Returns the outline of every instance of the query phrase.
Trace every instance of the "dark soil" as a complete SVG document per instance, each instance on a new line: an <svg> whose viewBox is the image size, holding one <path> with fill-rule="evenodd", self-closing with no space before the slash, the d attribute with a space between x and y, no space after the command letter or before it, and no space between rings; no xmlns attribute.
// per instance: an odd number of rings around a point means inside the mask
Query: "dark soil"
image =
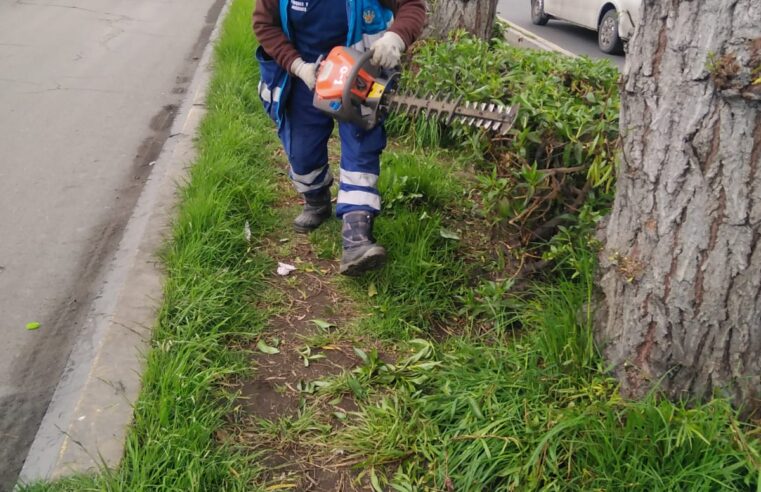
<svg viewBox="0 0 761 492"><path fill-rule="evenodd" d="M284 490L325 492L367 490L353 482L355 475L348 466L340 464L341 456L324 456L324 449L317 449L309 440L290 435L280 441L263 431L263 422L275 423L282 419L297 419L308 405L316 405L320 412L319 423L337 429L342 425L338 419L326 417L335 412L353 412L358 408L350 397L344 397L338 404L318 401L298 388L311 381L321 380L355 368L361 361L353 352L353 345L361 343L345 334L345 327L356 315L352 301L344 297L332 283L338 274L337 263L318 259L305 235L290 237L286 257L277 257L283 243L278 239L271 239L264 247L278 261L294 264L300 268L284 277L272 274L271 287L279 293L277 306L267 306L276 312L262 338L269 346L277 346L279 354L264 354L258 350L255 343L251 344L253 377L240 383L239 413L234 418L236 428L229 432L236 435L238 442L255 450L264 451L264 466L268 469L262 485ZM309 344L312 356L325 357L310 361L306 366L302 353ZM336 325L326 331L314 323L315 318ZM318 347L307 343L316 336L329 341Z"/></svg>

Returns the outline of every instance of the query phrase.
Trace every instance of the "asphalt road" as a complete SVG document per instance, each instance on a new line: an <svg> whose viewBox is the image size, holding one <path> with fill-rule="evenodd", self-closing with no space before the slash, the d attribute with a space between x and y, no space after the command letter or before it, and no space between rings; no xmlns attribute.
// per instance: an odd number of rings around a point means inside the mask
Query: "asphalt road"
<svg viewBox="0 0 761 492"><path fill-rule="evenodd" d="M126 222L170 128L176 110L225 0L17 0L0 2L0 337L0 490L11 490L87 313L87 309L101 287L104 262L114 254ZM29 322L40 322L39 330L24 329Z"/></svg>
<svg viewBox="0 0 761 492"><path fill-rule="evenodd" d="M587 55L593 58L606 58L618 66L619 70L623 70L624 56L608 55L600 51L597 44L597 34L593 31L588 30L566 22L551 20L546 26L538 26L531 23L530 8L530 0L499 0L497 11L498 15L569 51L581 55Z"/></svg>

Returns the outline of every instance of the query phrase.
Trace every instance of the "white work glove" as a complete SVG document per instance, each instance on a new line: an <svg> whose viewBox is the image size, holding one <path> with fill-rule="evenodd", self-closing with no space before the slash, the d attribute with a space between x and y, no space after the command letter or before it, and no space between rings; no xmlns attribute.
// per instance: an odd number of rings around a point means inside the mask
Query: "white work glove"
<svg viewBox="0 0 761 492"><path fill-rule="evenodd" d="M400 64L401 55L406 47L404 42L400 36L393 32L387 31L384 35L370 46L373 51L372 63L387 69L392 69Z"/></svg>
<svg viewBox="0 0 761 492"><path fill-rule="evenodd" d="M297 58L291 65L290 71L304 82L310 90L314 89L316 82L316 72L317 68L316 63L307 63L301 58Z"/></svg>

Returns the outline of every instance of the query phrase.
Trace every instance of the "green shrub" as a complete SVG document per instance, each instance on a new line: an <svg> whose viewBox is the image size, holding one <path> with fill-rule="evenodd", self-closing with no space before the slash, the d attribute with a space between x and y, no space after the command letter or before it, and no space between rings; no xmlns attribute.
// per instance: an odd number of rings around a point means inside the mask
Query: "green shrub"
<svg viewBox="0 0 761 492"><path fill-rule="evenodd" d="M483 212L497 223L506 223L522 231L531 230L556 217L576 210L592 190L610 199L614 182L618 128L619 100L616 83L618 76L616 69L606 61L593 61L587 58L572 59L559 54L514 48L500 39L488 43L461 33L455 33L449 42L424 41L415 46L410 68L403 73L400 90L480 102L521 106L512 133L506 138L492 138L477 130L459 125L446 128L439 122L421 118L412 119L402 114L389 116L389 131L422 146L455 146L468 154L484 170L481 182Z"/></svg>

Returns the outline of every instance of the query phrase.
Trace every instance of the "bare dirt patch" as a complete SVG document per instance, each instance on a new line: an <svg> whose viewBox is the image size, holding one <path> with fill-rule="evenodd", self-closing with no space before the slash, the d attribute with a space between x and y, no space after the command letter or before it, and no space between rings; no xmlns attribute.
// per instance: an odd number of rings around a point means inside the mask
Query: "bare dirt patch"
<svg viewBox="0 0 761 492"><path fill-rule="evenodd" d="M344 491L365 490L354 483L354 475L349 467L342 464L340 451L326 449L319 438L343 425L333 414L357 411L356 403L347 396L329 401L315 397L313 384L357 367L361 362L352 347L373 344L353 334L349 328L357 315L353 301L345 296L336 285L337 262L320 259L307 237L281 231L279 237L270 237L262 246L275 260L295 265L298 269L284 278L273 272L270 280L271 290L262 307L273 313L267 329L258 342L250 345L253 376L239 384L240 398L234 428L230 432L237 442L253 450L265 451L263 463L268 470L263 479L265 485L279 490L320 491ZM277 353L263 353L257 344L260 340L268 347L277 349Z"/></svg>

